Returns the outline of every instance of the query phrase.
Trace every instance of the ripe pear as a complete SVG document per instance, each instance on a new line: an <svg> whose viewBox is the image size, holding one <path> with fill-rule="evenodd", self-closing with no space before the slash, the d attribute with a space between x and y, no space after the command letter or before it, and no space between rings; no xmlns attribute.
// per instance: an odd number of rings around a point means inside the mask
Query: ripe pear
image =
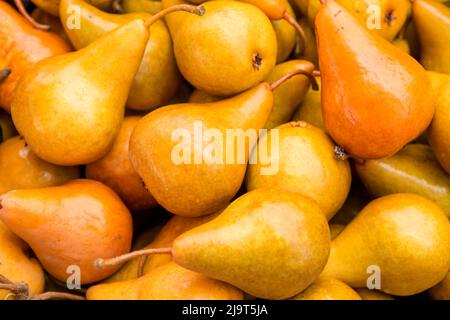
<svg viewBox="0 0 450 320"><path fill-rule="evenodd" d="M293 298L293 300L361 300L361 298L356 291L341 281L331 278L319 278L305 290L301 293Z"/></svg>
<svg viewBox="0 0 450 320"><path fill-rule="evenodd" d="M29 248L26 243L9 230L1 220L0 222L0 275L13 282L17 282L22 281L28 285L30 295L34 295L42 293L44 290L45 282L44 273L39 263L35 258L31 258L27 252ZM0 289L0 300L6 300L11 292Z"/></svg>
<svg viewBox="0 0 450 320"><path fill-rule="evenodd" d="M315 202L298 194L275 189L259 189L250 192L237 199L216 218L184 233L173 241L172 254L174 262L186 268L229 283L256 297L267 299L286 299L302 291L312 283L320 273L328 258L330 235L325 216Z"/></svg>
<svg viewBox="0 0 450 320"><path fill-rule="evenodd" d="M429 293L433 300L450 300L450 273L448 273L446 277L438 284L434 287L429 290Z"/></svg>
<svg viewBox="0 0 450 320"><path fill-rule="evenodd" d="M442 209L433 202L421 196L410 194L395 194L380 198L369 203L353 221L332 241L330 256L322 275L338 279L353 287L366 287L369 275L369 267L377 266L379 271L381 290L385 293L402 296L412 295L423 291L432 287L444 278L449 269L450 263L450 224Z"/></svg>
<svg viewBox="0 0 450 320"><path fill-rule="evenodd" d="M450 8L436 1L424 0L412 0L413 20L416 27L421 46L421 51L420 60L425 69L450 74L450 62L448 58L450 54Z"/></svg>
<svg viewBox="0 0 450 320"><path fill-rule="evenodd" d="M323 131L305 122L291 122L280 126L270 131L265 135L261 137L256 148L260 152L253 152L251 156L246 179L246 184L248 191L260 188L279 188L284 190L298 193L311 198L316 201L326 215L327 219L331 219L344 203L350 189L351 181L350 167L347 160L336 160L334 150L335 145ZM262 155L260 151L263 147L274 140L278 142L277 151L266 156ZM274 172L268 170L272 168Z"/></svg>
<svg viewBox="0 0 450 320"><path fill-rule="evenodd" d="M177 64L184 78L196 88L215 95L228 96L244 91L267 78L275 65L277 57L277 41L275 32L268 17L255 6L237 1L208 1L204 3L205 13L201 18L180 12L171 15L166 18L173 41ZM167 1L171 4L181 2L178 0L163 1L163 6L167 8Z"/></svg>
<svg viewBox="0 0 450 320"><path fill-rule="evenodd" d="M172 262L168 262L152 270L145 275L139 278L131 280L107 284L101 284L93 286L89 288L86 295L88 300L243 300L243 292L224 282L212 279L200 274L186 269Z"/></svg>
<svg viewBox="0 0 450 320"><path fill-rule="evenodd" d="M133 130L141 118L140 116L129 116L124 119L118 135L111 149L106 156L95 162L91 163L86 166L86 178L99 181L105 184L111 188L118 194L131 210L138 211L154 207L158 204L151 195L145 188L139 176L133 167L129 158L129 141Z"/></svg>
<svg viewBox="0 0 450 320"><path fill-rule="evenodd" d="M10 116L1 110L0 111L0 142L4 141L16 135L16 131L14 125Z"/></svg>
<svg viewBox="0 0 450 320"><path fill-rule="evenodd" d="M307 93L303 101L300 105L295 113L292 118L293 121L304 121L326 132L326 129L323 120L321 104L321 93L320 91L321 83L320 78L317 78L317 82L320 90L315 90L310 89Z"/></svg>
<svg viewBox="0 0 450 320"><path fill-rule="evenodd" d="M435 98L436 96L436 112L427 133L428 140L438 160L446 172L450 174L450 107L449 109L450 101L450 75L433 72L427 72L432 82Z"/></svg>
<svg viewBox="0 0 450 320"><path fill-rule="evenodd" d="M116 271L118 267L99 270L94 267L92 262L100 256L107 256L111 257L128 252L131 246L132 232L132 221L130 213L117 195L109 188L98 182L87 180L75 180L61 186L23 190L14 190L0 196L0 218L10 230L28 243L35 253L45 269L49 273L58 280L65 282L69 275L68 266L76 266L80 268L81 283L85 284L94 282L104 279Z"/></svg>
<svg viewBox="0 0 450 320"><path fill-rule="evenodd" d="M402 28L410 15L411 7L409 0L338 0L337 2L342 5L348 10L352 11L358 18L368 29L372 29L385 39L392 41ZM295 0L301 12L308 17L311 22L314 22L316 16L321 7L320 0Z"/></svg>
<svg viewBox="0 0 450 320"><path fill-rule="evenodd" d="M26 189L39 188L60 185L72 180L80 177L79 167L63 167L52 164L38 158L30 149L24 140L17 136L7 140L0 144L0 194L16 189Z"/></svg>
<svg viewBox="0 0 450 320"><path fill-rule="evenodd" d="M367 159L375 159L391 156L417 137L429 126L434 113L434 103L431 92L431 84L423 67L414 59L372 31L366 29L355 16L336 1L330 0L322 4L315 20L322 85L322 106L324 121L327 131L338 145L344 148L346 152L358 158Z"/></svg>
<svg viewBox="0 0 450 320"><path fill-rule="evenodd" d="M235 97L212 103L193 103L173 105L160 108L150 113L140 120L133 131L130 142L130 157L134 167L157 202L170 212L178 215L194 217L213 213L225 208L241 186L245 174L248 157L248 150L245 146L251 147L256 142L257 130L263 127L272 108L274 96L268 83L263 83ZM247 142L246 135L240 135L231 129L253 130L255 136L250 134ZM226 143L227 130L232 130L233 135L230 140L235 143ZM217 136L211 137L199 146L209 133Z"/></svg>
<svg viewBox="0 0 450 320"><path fill-rule="evenodd" d="M160 231L152 242L144 246L144 249L167 247L172 246L173 242L178 236L187 231L211 220L217 216L217 214L213 214L207 216L192 218L177 216L173 216ZM124 265L119 271L109 278L104 281L104 283L110 283L134 279L138 277L138 270L139 258L135 258ZM142 270L144 275L152 270L173 260L170 254L158 254L146 257L144 266Z"/></svg>
<svg viewBox="0 0 450 320"><path fill-rule="evenodd" d="M123 13L144 12L150 13L151 14L155 14L162 10L162 6L161 1L149 0L122 0L120 3Z"/></svg>
<svg viewBox="0 0 450 320"><path fill-rule="evenodd" d="M377 290L372 290L365 288L360 288L356 289L356 291L361 297L364 300L396 300L391 296L389 295L384 293Z"/></svg>
<svg viewBox="0 0 450 320"><path fill-rule="evenodd" d="M147 42L145 52L137 72L130 90L127 102L127 107L136 110L150 110L155 108L168 102L176 93L181 81L174 55L172 41L168 30L164 22L158 21L151 26L150 30L151 36ZM60 16L62 21L69 21L74 12L70 10L72 6L77 6L80 11L80 20L81 28L72 28L68 23L64 23L65 29L68 36L76 49L80 49L85 47L107 33L114 29L131 21L138 19L147 20L152 16L148 13L112 14L101 11L83 0L62 0L60 7Z"/></svg>
<svg viewBox="0 0 450 320"><path fill-rule="evenodd" d="M111 146L120 128L123 117L125 104L133 79L140 64L149 36L147 28L142 20L134 20L109 33L85 48L75 52L46 59L40 62L21 79L16 89L12 105L12 117L17 128L37 156L49 162L61 165L75 165L93 162L104 156Z"/></svg>
<svg viewBox="0 0 450 320"><path fill-rule="evenodd" d="M410 144L395 155L391 157L377 160L369 160L362 163L355 163L356 171L366 188L373 197L378 197L395 193L413 193L421 195L435 201L444 211L450 219L450 175L445 172L440 166L435 157L432 150L428 145L416 144Z"/></svg>

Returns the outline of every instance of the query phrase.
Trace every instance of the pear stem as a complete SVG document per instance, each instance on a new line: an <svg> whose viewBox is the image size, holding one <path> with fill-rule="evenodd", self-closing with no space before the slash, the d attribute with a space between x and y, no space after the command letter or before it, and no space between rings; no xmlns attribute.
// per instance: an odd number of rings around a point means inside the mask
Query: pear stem
<svg viewBox="0 0 450 320"><path fill-rule="evenodd" d="M22 0L13 0L22 16L35 28L40 30L44 30L45 31L50 29L50 26L48 25L40 24L29 15L24 6Z"/></svg>
<svg viewBox="0 0 450 320"><path fill-rule="evenodd" d="M134 251L123 255L108 259L104 259L100 258L94 261L94 266L98 269L102 269L106 267L110 267L118 265L138 257L144 256L152 254L171 254L173 249L169 247L167 248L146 249Z"/></svg>
<svg viewBox="0 0 450 320"><path fill-rule="evenodd" d="M321 77L321 73L320 70L313 70L312 75L315 77Z"/></svg>
<svg viewBox="0 0 450 320"><path fill-rule="evenodd" d="M11 281L2 275L0 273L0 289L7 290L9 291L15 296L19 299L23 300L28 298L29 296L29 289L28 285L24 282L20 281L15 283Z"/></svg>
<svg viewBox="0 0 450 320"><path fill-rule="evenodd" d="M147 260L147 256L141 256L140 258L139 256L137 271L137 277L141 277L144 273L145 263L146 265Z"/></svg>
<svg viewBox="0 0 450 320"><path fill-rule="evenodd" d="M157 21L168 14L178 11L183 11L202 16L204 15L206 10L205 9L203 5L197 6L185 4L181 4L179 5L175 5L167 8L163 10L152 16L152 17L145 21L145 25L146 27L150 27L152 25Z"/></svg>
<svg viewBox="0 0 450 320"><path fill-rule="evenodd" d="M270 90L273 91L275 90L288 80L293 77L297 75L302 75L306 76L310 80L311 84L313 90L317 91L318 89L318 84L312 72L305 70L295 70L288 73L282 77L271 84L269 86Z"/></svg>
<svg viewBox="0 0 450 320"><path fill-rule="evenodd" d="M10 68L6 67L0 70L0 82L4 80L11 74L12 70Z"/></svg>
<svg viewBox="0 0 450 320"><path fill-rule="evenodd" d="M307 43L305 34L303 29L294 17L292 17L289 13L285 12L283 16L283 19L293 26L298 34L303 44L301 51L299 52L300 54L303 53L306 49Z"/></svg>
<svg viewBox="0 0 450 320"><path fill-rule="evenodd" d="M86 299L82 296L72 294L61 292L46 292L41 294L30 297L28 300L52 300L56 299L63 300L84 300Z"/></svg>
<svg viewBox="0 0 450 320"><path fill-rule="evenodd" d="M365 162L365 160L354 157L346 153L346 152L343 147L339 146L336 145L334 148L334 158L337 160L346 161L344 160L353 159L356 163L360 164L364 164Z"/></svg>

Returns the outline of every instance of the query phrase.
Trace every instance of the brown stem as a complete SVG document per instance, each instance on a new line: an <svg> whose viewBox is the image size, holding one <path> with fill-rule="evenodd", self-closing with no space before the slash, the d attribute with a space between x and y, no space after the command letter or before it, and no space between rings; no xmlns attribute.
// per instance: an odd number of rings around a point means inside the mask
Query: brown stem
<svg viewBox="0 0 450 320"><path fill-rule="evenodd" d="M67 293L59 292L47 292L40 294L31 297L27 300L52 300L56 299L63 300L84 300L86 299L82 296Z"/></svg>
<svg viewBox="0 0 450 320"><path fill-rule="evenodd" d="M285 12L283 18L286 21L294 27L300 38L303 44L301 51L300 50L299 54L303 53L306 49L307 43L305 34L303 29L295 18L290 15L289 13Z"/></svg>
<svg viewBox="0 0 450 320"><path fill-rule="evenodd" d="M139 277L143 276L144 272L145 265L147 261L147 256L141 256L140 258L139 256L137 271L137 277Z"/></svg>
<svg viewBox="0 0 450 320"><path fill-rule="evenodd" d="M173 12L179 11L183 11L202 16L204 15L206 11L203 5L197 6L185 4L181 4L179 5L175 5L167 8L163 10L152 16L152 17L145 21L145 27L149 27L164 16Z"/></svg>
<svg viewBox="0 0 450 320"><path fill-rule="evenodd" d="M172 250L169 246L169 248L165 248L147 249L139 250L132 252L116 257L108 259L104 259L100 258L94 261L95 268L100 269L107 267L115 266L123 263L133 259L137 257L153 254L171 254Z"/></svg>
<svg viewBox="0 0 450 320"><path fill-rule="evenodd" d="M25 282L21 281L15 283L11 281L2 275L0 275L0 289L7 290L11 292L16 298L17 299L27 299L29 296L29 288L27 284Z"/></svg>
<svg viewBox="0 0 450 320"><path fill-rule="evenodd" d="M4 80L11 74L12 70L10 68L6 67L0 70L0 82Z"/></svg>
<svg viewBox="0 0 450 320"><path fill-rule="evenodd" d="M335 146L334 149L334 155L335 159L344 161L349 159L353 159L356 163L360 164L364 164L365 162L365 160L357 158L346 153L346 152L343 147L339 146Z"/></svg>
<svg viewBox="0 0 450 320"><path fill-rule="evenodd" d="M34 28L42 30L49 30L50 28L50 26L48 25L40 24L29 15L24 6L22 0L13 0L22 16L31 24L32 24Z"/></svg>
<svg viewBox="0 0 450 320"><path fill-rule="evenodd" d="M284 83L291 78L297 75L302 75L306 76L310 80L313 90L317 91L318 89L318 84L314 76L311 71L305 70L295 70L288 73L279 79L269 85L270 90L274 91L275 90Z"/></svg>
<svg viewBox="0 0 450 320"><path fill-rule="evenodd" d="M320 70L313 70L312 73L313 76L316 77L321 77L321 73Z"/></svg>

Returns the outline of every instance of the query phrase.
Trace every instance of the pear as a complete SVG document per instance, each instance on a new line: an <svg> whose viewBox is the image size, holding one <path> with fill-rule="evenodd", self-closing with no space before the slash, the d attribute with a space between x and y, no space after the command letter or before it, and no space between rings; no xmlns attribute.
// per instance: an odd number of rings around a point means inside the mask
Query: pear
<svg viewBox="0 0 450 320"><path fill-rule="evenodd" d="M420 60L426 69L449 74L450 72L450 62L448 58L450 54L450 8L436 1L424 0L413 0L413 20L416 27L421 46L421 51Z"/></svg>
<svg viewBox="0 0 450 320"><path fill-rule="evenodd" d="M431 95L431 84L423 67L414 59L372 31L366 29L355 16L335 1L329 0L321 6L315 20L322 85L322 106L324 121L327 131L336 143L353 156L364 159L376 159L391 156L417 137L429 126L434 113L434 100Z"/></svg>
<svg viewBox="0 0 450 320"><path fill-rule="evenodd" d="M92 263L99 255L112 257L129 251L132 237L132 221L130 213L120 199L112 190L98 182L87 180L75 180L61 186L23 190L14 190L0 196L0 218L10 230L28 243L35 253L45 269L49 273L58 280L65 282L70 275L68 266L75 266L80 268L81 284L91 283L104 279L116 271L118 267L101 270L95 269Z"/></svg>
<svg viewBox="0 0 450 320"><path fill-rule="evenodd" d="M119 130L123 118L125 103L134 77L141 61L149 35L147 28L142 20L134 20L111 32L85 48L79 51L46 59L40 62L21 79L16 89L12 105L12 116L16 127L36 155L49 162L61 165L75 165L93 162L104 156L112 144Z"/></svg>
<svg viewBox="0 0 450 320"><path fill-rule="evenodd" d="M373 270L377 270L382 291L391 295L407 296L416 294L432 287L444 278L449 269L450 263L450 224L442 209L433 202L421 196L410 194L394 194L377 199L368 204L354 220L332 241L330 256L322 276L336 278L353 287L366 287Z"/></svg>
<svg viewBox="0 0 450 320"><path fill-rule="evenodd" d="M361 300L361 298L356 291L344 283L338 280L330 278L320 278L317 280L305 290L301 293L293 298L293 300Z"/></svg>
<svg viewBox="0 0 450 320"><path fill-rule="evenodd" d="M129 142L132 131L141 118L138 116L129 116L124 119L118 135L111 149L106 156L95 162L91 163L86 166L86 178L99 181L105 184L114 190L123 200L131 210L137 211L155 207L157 204L149 192L145 189L139 176L134 169L129 158Z"/></svg>
<svg viewBox="0 0 450 320"><path fill-rule="evenodd" d="M377 290L372 290L365 288L360 288L356 289L356 291L361 297L364 300L395 300L393 297Z"/></svg>
<svg viewBox="0 0 450 320"><path fill-rule="evenodd" d="M277 57L277 41L275 32L268 17L255 6L237 1L208 1L204 3L206 13L201 18L183 13L175 13L166 19L174 44L175 57L179 68L184 78L196 88L215 95L224 96L230 96L246 90L267 78L275 65ZM181 2L178 0L163 1L163 7L167 7L167 1L171 4Z"/></svg>
<svg viewBox="0 0 450 320"><path fill-rule="evenodd" d="M450 174L450 141L448 137L450 136L450 111L449 107L450 103L450 75L433 72L428 72L432 83L436 100L436 112L427 133L428 140L438 160L446 172Z"/></svg>
<svg viewBox="0 0 450 320"><path fill-rule="evenodd" d="M190 271L172 262L168 262L154 269L147 274L137 279L107 284L96 285L89 288L86 295L88 300L242 300L243 296L242 292L227 283L209 278L201 274Z"/></svg>
<svg viewBox="0 0 450 320"><path fill-rule="evenodd" d="M292 76L308 74L302 67L290 72L270 85L265 82L235 97L211 103L190 103L167 106L153 111L139 121L132 134L130 142L130 157L133 165L148 189L160 205L170 212L178 215L194 217L210 214L225 208L240 188L244 179L249 152L255 143L261 129L265 124L271 111L274 99L272 91L277 89Z"/></svg>
<svg viewBox="0 0 450 320"><path fill-rule="evenodd" d="M60 11L59 10L61 0L31 0L37 7L53 15L54 16L59 16ZM116 0L83 0L93 5L102 10L108 10L112 8L113 2Z"/></svg>
<svg viewBox="0 0 450 320"><path fill-rule="evenodd" d="M167 103L175 94L181 82L180 75L177 68L173 50L173 46L169 32L163 21L157 21L151 26L150 30L151 36L146 45L146 49L130 90L127 102L127 107L136 110L150 110ZM80 10L80 20L81 28L72 28L68 23L63 23L67 34L76 49L80 49L85 47L107 33L121 25L137 19L147 20L152 16L146 13L112 14L103 12L93 6L88 4L83 0L62 0L60 7L60 15L61 21L68 21L73 13L70 9L73 6L77 6Z"/></svg>
<svg viewBox="0 0 450 320"><path fill-rule="evenodd" d="M39 263L35 258L31 258L27 252L29 248L25 242L19 238L8 229L3 222L0 221L0 275L6 278L12 282L24 282L28 287L30 295L41 294L44 290L45 282L44 273ZM14 296L10 291L0 289L0 300L7 300L9 295Z"/></svg>
<svg viewBox="0 0 450 320"><path fill-rule="evenodd" d="M217 96L213 95L201 90L195 89L191 94L189 97L188 102L193 103L204 103L215 102L220 100L224 98Z"/></svg>
<svg viewBox="0 0 450 320"><path fill-rule="evenodd" d="M39 61L48 57L59 55L68 52L70 49L66 43L58 36L50 32L46 32L38 29L33 26L12 7L5 1L0 1L0 41L3 45L3 49L0 53L0 107L9 113L14 91L20 78L25 74Z"/></svg>
<svg viewBox="0 0 450 320"><path fill-rule="evenodd" d="M413 193L421 195L435 201L444 211L450 219L450 176L441 168L434 155L432 150L428 145L416 144L412 144L407 146L395 155L391 157L377 160L369 160L362 163L355 163L356 171L366 188L373 197L378 197L395 193Z"/></svg>
<svg viewBox="0 0 450 320"><path fill-rule="evenodd" d="M155 14L162 10L162 6L161 1L149 0L122 0L120 3L122 10L123 14L124 13L143 12L147 12L151 14Z"/></svg>
<svg viewBox="0 0 450 320"><path fill-rule="evenodd" d="M261 137L255 150L260 150L271 141L278 139L277 152L270 154L267 159L258 152L252 153L246 179L246 185L248 190L273 187L301 194L309 197L316 201L323 211L328 219L331 219L344 203L350 189L351 181L350 167L347 160L336 160L333 143L323 131L305 122L291 122L280 126L270 131L265 135Z"/></svg>
<svg viewBox="0 0 450 320"><path fill-rule="evenodd" d="M207 216L192 218L177 216L173 216L160 231L153 241L143 246L144 249L167 247L172 246L173 242L178 236L187 231L211 220L217 216L217 214L213 214ZM106 283L110 283L134 279L138 277L139 270L139 258L135 258L124 265L119 271L109 278L104 281ZM145 257L144 264L142 268L142 273L147 274L152 270L173 260L170 254L160 254L158 255L152 255Z"/></svg>
<svg viewBox="0 0 450 320"><path fill-rule="evenodd" d="M448 273L446 277L438 284L434 287L429 290L429 293L433 300L450 300L450 273Z"/></svg>
<svg viewBox="0 0 450 320"><path fill-rule="evenodd" d="M80 177L79 167L62 167L49 163L38 158L30 149L22 138L17 136L7 140L0 144L0 194L16 189L26 189L39 188L60 185L72 180Z"/></svg>
<svg viewBox="0 0 450 320"><path fill-rule="evenodd" d="M321 92L320 90L321 86L321 82L319 77L317 79L319 90L314 90L310 89L307 93L303 101L298 108L294 114L292 118L293 121L303 121L308 123L326 132L326 129L323 120L321 105Z"/></svg>

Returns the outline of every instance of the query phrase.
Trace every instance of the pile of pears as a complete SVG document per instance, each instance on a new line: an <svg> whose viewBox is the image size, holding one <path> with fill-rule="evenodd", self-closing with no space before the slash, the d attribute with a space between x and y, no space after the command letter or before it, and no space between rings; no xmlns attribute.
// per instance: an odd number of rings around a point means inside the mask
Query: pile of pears
<svg viewBox="0 0 450 320"><path fill-rule="evenodd" d="M450 0L211 0L0 0L0 300L76 299L81 300L388 300L413 298L450 300ZM231 145L222 141L231 131L246 133L243 141L233 135ZM198 137L198 125L211 135Z"/></svg>

